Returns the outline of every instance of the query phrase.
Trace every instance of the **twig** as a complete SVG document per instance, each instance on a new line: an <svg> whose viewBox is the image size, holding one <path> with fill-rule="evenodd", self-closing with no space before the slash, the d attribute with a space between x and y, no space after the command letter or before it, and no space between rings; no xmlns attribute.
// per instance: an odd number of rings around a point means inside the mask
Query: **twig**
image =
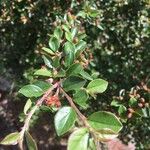
<svg viewBox="0 0 150 150"><path fill-rule="evenodd" d="M85 126L91 131L91 135L93 136L96 147L97 150L100 150L100 144L98 140L93 133L90 126L87 121L87 119L79 110L74 103L72 98L66 93L62 87L60 87L60 89L70 104L71 106L76 112L81 119Z"/></svg>
<svg viewBox="0 0 150 150"><path fill-rule="evenodd" d="M26 131L27 131L29 127L29 123L33 115L37 109L41 106L44 101L49 95L52 91L54 89L60 84L58 82L56 83L47 91L46 92L42 97L42 98L39 99L36 104L31 110L28 114L27 119L26 117L25 122L24 126L23 126L21 131L20 134L19 146L21 150L23 150L23 139L25 132Z"/></svg>

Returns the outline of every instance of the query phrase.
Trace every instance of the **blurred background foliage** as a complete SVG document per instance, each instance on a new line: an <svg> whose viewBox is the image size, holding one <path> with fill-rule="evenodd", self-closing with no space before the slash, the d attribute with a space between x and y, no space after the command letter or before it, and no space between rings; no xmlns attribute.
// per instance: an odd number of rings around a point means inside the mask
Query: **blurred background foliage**
<svg viewBox="0 0 150 150"><path fill-rule="evenodd" d="M99 76L109 81L109 89L105 94L98 96L96 100L91 104L92 108L89 108L88 112L91 113L92 111L101 109L113 111L117 113L116 108L113 108L110 104L114 96L119 97L119 92L123 89L127 93L134 87L142 87L146 85L147 90L142 91L141 97L144 97L146 102L149 103L150 99L149 89L150 80L149 82L150 70L150 0L71 0L15 0L11 1L7 0L0 0L0 49L0 74L1 84L3 79L8 86L4 89L3 85L0 90L8 93L12 92L11 95L15 101L23 98L16 98L16 91L23 85L29 82L32 82L34 69L39 68L43 63L41 57L41 48L48 45L49 36L59 21L59 16L63 16L65 13L69 12L75 15L78 15L82 23L81 26L81 30L85 30L87 35L86 39L89 44L89 47L93 54L94 60L90 64L89 69L94 76ZM119 137L126 143L132 140L136 145L137 149L150 149L150 127L149 116L141 119L130 119L124 123L124 129ZM122 101L128 101L128 98L124 97Z"/></svg>

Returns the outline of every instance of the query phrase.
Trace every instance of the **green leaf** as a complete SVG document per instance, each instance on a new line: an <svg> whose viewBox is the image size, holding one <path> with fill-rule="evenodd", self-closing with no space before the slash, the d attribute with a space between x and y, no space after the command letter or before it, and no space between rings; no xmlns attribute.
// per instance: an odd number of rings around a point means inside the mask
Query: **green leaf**
<svg viewBox="0 0 150 150"><path fill-rule="evenodd" d="M127 108L125 106L121 105L122 106L119 106L118 112L120 116L124 116L126 114Z"/></svg>
<svg viewBox="0 0 150 150"><path fill-rule="evenodd" d="M69 66L73 63L74 59L74 54L75 48L73 44L69 42L66 42L64 46L65 60L65 65L68 66Z"/></svg>
<svg viewBox="0 0 150 150"><path fill-rule="evenodd" d="M54 31L54 36L59 40L60 40L63 34L63 32L61 28L62 27L57 27Z"/></svg>
<svg viewBox="0 0 150 150"><path fill-rule="evenodd" d="M38 150L37 145L35 141L32 136L31 136L29 132L26 131L25 134L25 136L27 144L28 150L37 150L37 148Z"/></svg>
<svg viewBox="0 0 150 150"><path fill-rule="evenodd" d="M72 38L74 38L77 34L77 28L72 28L71 31Z"/></svg>
<svg viewBox="0 0 150 150"><path fill-rule="evenodd" d="M19 91L19 93L20 93L27 97L38 97L42 95L51 85L45 82L41 81L40 81L38 82L37 82L33 84L23 86Z"/></svg>
<svg viewBox="0 0 150 150"><path fill-rule="evenodd" d="M73 97L74 102L81 106L81 107L86 108L87 108L88 104L87 106L87 103L86 103L89 97L88 93L84 90L80 90L76 92Z"/></svg>
<svg viewBox="0 0 150 150"><path fill-rule="evenodd" d="M117 137L118 135L118 134L113 132L112 130L108 129L104 129L102 130L98 131L100 132L94 132L95 135L97 139L101 142L107 142Z"/></svg>
<svg viewBox="0 0 150 150"><path fill-rule="evenodd" d="M55 76L54 74L55 79L56 77L60 78L61 77L65 77L66 75L66 74L65 70L61 69Z"/></svg>
<svg viewBox="0 0 150 150"><path fill-rule="evenodd" d="M84 39L87 35L85 33L81 33L79 34L78 35L78 39L80 40Z"/></svg>
<svg viewBox="0 0 150 150"><path fill-rule="evenodd" d="M88 145L89 133L87 129L85 128L81 128L77 130L72 133L70 137L69 137L67 150L87 150Z"/></svg>
<svg viewBox="0 0 150 150"><path fill-rule="evenodd" d="M108 82L102 79L96 79L92 81L88 84L87 89L89 93L94 94L98 93L102 93L107 89L108 83Z"/></svg>
<svg viewBox="0 0 150 150"><path fill-rule="evenodd" d="M78 41L80 42L76 44L75 51L76 54L75 54L77 58L85 49L86 47L86 42L81 40L82 41Z"/></svg>
<svg viewBox="0 0 150 150"><path fill-rule="evenodd" d="M83 67L79 64L81 63L76 63L72 64L66 72L67 76L76 75L80 73L83 69Z"/></svg>
<svg viewBox="0 0 150 150"><path fill-rule="evenodd" d="M42 57L46 66L50 67L48 68L53 68L51 64L51 60L47 58L47 57L43 55Z"/></svg>
<svg viewBox="0 0 150 150"><path fill-rule="evenodd" d="M43 90L44 93L46 91L53 85L47 82L38 80L39 81L34 82L33 84L39 87Z"/></svg>
<svg viewBox="0 0 150 150"><path fill-rule="evenodd" d="M67 54L71 51L75 52L73 51L75 51L75 47L73 43L69 42L66 42L64 46L64 50L65 54Z"/></svg>
<svg viewBox="0 0 150 150"><path fill-rule="evenodd" d="M91 9L89 14L91 18L92 17L94 18L97 17L99 14L99 10L97 10Z"/></svg>
<svg viewBox="0 0 150 150"><path fill-rule="evenodd" d="M76 113L72 107L62 107L56 114L54 120L55 128L58 136L60 136L64 134L70 130L74 125L75 122L77 118Z"/></svg>
<svg viewBox="0 0 150 150"><path fill-rule="evenodd" d="M13 133L12 133L6 136L0 143L0 144L5 145L16 145L17 144L20 137L20 136L19 132L15 132Z"/></svg>
<svg viewBox="0 0 150 150"><path fill-rule="evenodd" d="M138 104L137 100L137 98L136 100L133 96L133 98L130 98L129 102L129 106L132 107L137 107L137 102Z"/></svg>
<svg viewBox="0 0 150 150"><path fill-rule="evenodd" d="M53 64L52 62L53 67L58 68L60 65L60 57L59 56L55 56L53 59Z"/></svg>
<svg viewBox="0 0 150 150"><path fill-rule="evenodd" d="M62 25L62 27L66 32L70 32L69 27L68 25Z"/></svg>
<svg viewBox="0 0 150 150"><path fill-rule="evenodd" d="M28 99L24 107L24 111L23 111L26 116L27 114L27 112L32 105L32 103L30 99Z"/></svg>
<svg viewBox="0 0 150 150"><path fill-rule="evenodd" d="M71 33L72 32L65 32L65 36L68 41L71 42L73 41L73 37Z"/></svg>
<svg viewBox="0 0 150 150"><path fill-rule="evenodd" d="M71 76L69 77L65 80L64 80L62 84L63 84L63 89L64 87L65 91L76 90L78 90L85 85L86 81L84 79L77 76Z"/></svg>
<svg viewBox="0 0 150 150"><path fill-rule="evenodd" d="M84 78L88 80L93 80L93 79L88 73L83 70L80 72L80 75Z"/></svg>
<svg viewBox="0 0 150 150"><path fill-rule="evenodd" d="M33 74L35 75L37 75L40 76L38 75L43 76L51 77L52 75L52 73L48 70L46 68L42 68L38 70Z"/></svg>
<svg viewBox="0 0 150 150"><path fill-rule="evenodd" d="M41 49L48 53L52 55L54 55L54 53L51 49L44 47Z"/></svg>
<svg viewBox="0 0 150 150"><path fill-rule="evenodd" d="M111 103L111 106L117 107L122 106L122 105L119 101L114 99Z"/></svg>
<svg viewBox="0 0 150 150"><path fill-rule="evenodd" d="M94 128L96 131L109 129L110 130L111 130L116 133L117 133L122 129L122 125L118 118L113 114L109 112L101 111L99 111L94 113L88 117L88 122L92 128Z"/></svg>
<svg viewBox="0 0 150 150"><path fill-rule="evenodd" d="M55 52L59 49L60 45L60 44L59 40L55 37L52 37L49 42L49 47Z"/></svg>

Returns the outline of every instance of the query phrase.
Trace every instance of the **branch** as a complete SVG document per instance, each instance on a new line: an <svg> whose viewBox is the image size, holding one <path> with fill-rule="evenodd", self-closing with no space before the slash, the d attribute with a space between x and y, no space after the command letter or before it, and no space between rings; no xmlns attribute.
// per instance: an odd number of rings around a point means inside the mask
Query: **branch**
<svg viewBox="0 0 150 150"><path fill-rule="evenodd" d="M85 126L91 131L91 135L93 136L96 147L97 150L100 150L100 144L97 138L96 137L93 133L89 124L88 125L87 119L79 110L74 103L72 98L66 93L62 87L60 87L60 89L70 104L71 106L76 112L81 119Z"/></svg>
<svg viewBox="0 0 150 150"><path fill-rule="evenodd" d="M88 125L87 119L80 111L76 106L74 103L72 98L66 93L62 87L60 87L60 89L68 101L71 106L76 112L83 122L86 127L90 128L89 123Z"/></svg>
<svg viewBox="0 0 150 150"><path fill-rule="evenodd" d="M20 134L19 146L21 150L23 150L23 138L26 130L27 131L28 130L30 121L33 115L37 109L41 106L44 101L49 95L52 91L54 89L60 84L58 82L56 83L47 91L46 92L43 96L39 99L34 107L33 106L30 112L29 111L27 118L25 120L24 126L23 126L21 131Z"/></svg>

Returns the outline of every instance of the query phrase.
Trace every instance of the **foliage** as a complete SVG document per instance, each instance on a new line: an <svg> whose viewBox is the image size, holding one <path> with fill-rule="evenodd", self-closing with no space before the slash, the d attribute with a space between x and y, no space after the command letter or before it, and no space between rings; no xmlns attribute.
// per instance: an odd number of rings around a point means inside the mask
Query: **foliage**
<svg viewBox="0 0 150 150"><path fill-rule="evenodd" d="M142 0L137 1L133 0L125 0L79 1L58 0L54 1L47 0L45 1L32 1L16 0L14 1L2 1L1 6L1 18L0 22L2 26L1 32L2 40L1 48L2 54L0 57L3 61L0 68L2 69L1 74L7 71L8 68L14 68L13 75L18 82L23 82L23 85L30 81L31 84L21 88L20 92L31 99L32 105L29 100L25 110L26 114L33 108L36 102L36 98L44 93L49 87L53 86L56 81L61 80L61 86L72 98L74 103L88 116L95 112L99 112L99 110L114 111L124 124L124 129L119 137L125 142L128 142L128 136L132 135L136 143L137 149L149 149L149 137L147 134L149 131L149 87L149 60L150 56L149 49L149 33L150 29L149 12L150 1ZM60 106L60 102L67 108L63 93L60 96L60 100L54 97L44 102L44 105L51 104L51 110L60 112L56 106ZM93 139L86 129L82 128L77 130L69 140L74 139L76 134L79 134L83 140L88 139L89 144ZM46 65L37 70L42 63L41 54L45 64ZM43 81L50 77L50 85L44 86L48 83ZM108 80L99 79L99 76ZM41 80L39 84L36 83L37 80ZM112 133L107 131L107 136ZM63 18L62 14L68 14ZM110 86L107 88L107 80ZM106 91L104 94L96 94ZM100 82L97 87L96 83ZM103 135L106 133L101 131Z"/></svg>

